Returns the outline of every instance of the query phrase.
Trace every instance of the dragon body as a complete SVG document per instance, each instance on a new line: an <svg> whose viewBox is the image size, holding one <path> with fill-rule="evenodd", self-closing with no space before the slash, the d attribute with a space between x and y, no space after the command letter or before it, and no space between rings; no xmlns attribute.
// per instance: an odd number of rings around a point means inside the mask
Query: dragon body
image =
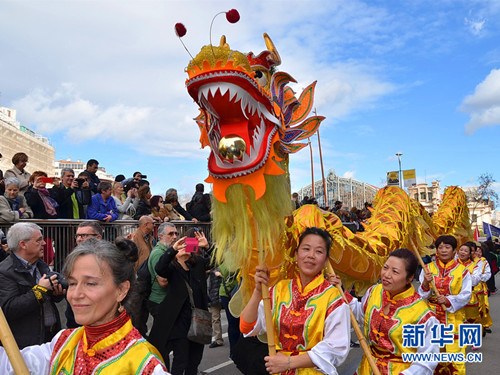
<svg viewBox="0 0 500 375"><path fill-rule="evenodd" d="M293 252L297 245L300 233L308 226L318 226L327 229L334 239L334 246L330 255L330 261L334 269L361 289L376 282L387 255L398 247L407 247L426 254L429 246L438 235L446 233L453 234L461 240L471 237L465 193L455 186L447 189L438 213L431 219L422 206L397 187L387 187L380 190L373 203L373 212L364 232L354 234L343 226L339 218L312 205L306 205L292 212L288 166L289 155L301 150L307 144L300 142L315 133L324 117L310 115L314 97L315 82L307 86L298 97L288 84L296 80L286 73L275 70L282 60L269 36L264 34L266 49L258 55L231 50L223 35L219 46L207 45L190 61L186 69L188 76L186 86L190 95L199 106L201 112L196 119L201 134L200 141L202 147L210 147L207 182L213 184L212 236L217 246L217 258L233 269L239 269L243 280L240 302L246 301L252 286L252 273L258 263L265 263L273 270L272 275L275 279L291 275L294 271Z"/></svg>

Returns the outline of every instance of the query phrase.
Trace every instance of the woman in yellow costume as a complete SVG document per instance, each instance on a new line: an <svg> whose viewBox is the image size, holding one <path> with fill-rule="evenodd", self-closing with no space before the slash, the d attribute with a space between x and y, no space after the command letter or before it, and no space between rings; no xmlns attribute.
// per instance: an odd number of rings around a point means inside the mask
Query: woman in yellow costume
<svg viewBox="0 0 500 375"><path fill-rule="evenodd" d="M455 259L455 254L457 246L457 241L455 237L450 235L442 235L437 238L435 242L436 252L436 260L428 265L428 272L422 272L420 278L421 284L418 291L422 298L427 299L431 308L435 313L440 323L454 326L454 339L452 344L446 344L442 351L449 353L462 353L465 357L465 347L459 347L458 333L460 324L464 324L465 312L464 308L471 298L472 282L470 272L459 261ZM465 363L461 362L450 362L446 363L439 363L435 373L445 375L461 375L465 374ZM433 281L439 293L438 297L431 291L430 284Z"/></svg>
<svg viewBox="0 0 500 375"><path fill-rule="evenodd" d="M471 276L472 288L471 298L465 307L465 322L470 323L480 323L479 303L477 296L477 287L480 283L480 276L481 272L476 261L472 261L475 254L475 248L469 241L461 245L457 253L458 257L457 258L459 262L467 268Z"/></svg>
<svg viewBox="0 0 500 375"><path fill-rule="evenodd" d="M345 294L358 322L364 326L364 332L377 367L382 375L402 374L409 375L432 375L437 363L425 361L403 362L403 353L423 353L430 354L439 352L439 347L431 342L431 330L433 326L439 323L434 314L425 301L421 299L412 284L418 262L412 251L402 248L391 252L381 271L381 282L371 287L359 302L348 293ZM418 326L423 334L421 343L405 342L404 325ZM373 374L367 359L364 355L355 374L362 375Z"/></svg>
<svg viewBox="0 0 500 375"><path fill-rule="evenodd" d="M274 328L278 353L264 358L267 371L273 374L299 375L314 374L337 374L336 366L340 365L346 358L350 347L350 323L348 306L343 302L340 292L327 281L323 275L332 241L329 233L317 227L308 228L301 234L295 254L298 271L296 278L279 281L270 291ZM247 337L265 333L265 322L261 291L263 284L267 285L269 277L266 267L258 266L255 273L255 288L249 301L240 315L240 329Z"/></svg>
<svg viewBox="0 0 500 375"><path fill-rule="evenodd" d="M50 342L40 345L26 347L21 352L28 368L32 374L43 375L50 374L59 375L64 374L87 375L98 373L103 375L168 374L158 351L142 337L140 333L133 326L128 311L132 305L130 292L135 280L133 264L127 257L126 253L107 241L88 240L80 245L67 257L63 272L69 283L67 297L75 316L75 320L83 327L62 330ZM0 374L14 374L3 348L0 348Z"/></svg>
<svg viewBox="0 0 500 375"><path fill-rule="evenodd" d="M490 307L488 293L488 288L486 283L491 277L491 269L487 259L483 257L483 246L478 246L473 242L471 242L475 249L475 253L474 258L478 265L478 269L480 270L480 283L474 288L473 292L477 294L477 296L479 303L479 312L481 320L480 321L483 327L483 336L487 333L491 333L492 320L490 314Z"/></svg>

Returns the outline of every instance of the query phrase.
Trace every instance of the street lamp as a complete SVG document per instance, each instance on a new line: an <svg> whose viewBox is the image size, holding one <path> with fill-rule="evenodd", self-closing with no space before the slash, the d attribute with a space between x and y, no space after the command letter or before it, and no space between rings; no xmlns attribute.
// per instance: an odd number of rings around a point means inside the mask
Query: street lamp
<svg viewBox="0 0 500 375"><path fill-rule="evenodd" d="M401 157L403 154L399 152L395 154L397 156L399 165L399 179L400 187L403 188L402 181L402 176L401 161Z"/></svg>

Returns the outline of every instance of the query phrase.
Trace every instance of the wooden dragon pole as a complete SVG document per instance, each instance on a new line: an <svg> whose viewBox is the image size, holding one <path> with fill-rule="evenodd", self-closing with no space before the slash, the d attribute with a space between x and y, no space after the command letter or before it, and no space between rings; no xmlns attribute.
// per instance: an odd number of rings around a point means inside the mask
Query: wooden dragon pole
<svg viewBox="0 0 500 375"><path fill-rule="evenodd" d="M365 336L364 336L352 310L350 309L349 304L340 285L336 285L336 287L339 291L344 301L349 307L351 322L352 326L359 340L362 349L368 361L374 375L381 375L379 370L373 357ZM327 262L327 273L334 276L336 275L330 263L331 262Z"/></svg>
<svg viewBox="0 0 500 375"><path fill-rule="evenodd" d="M0 340L6 352L10 362L16 375L31 375L26 365L10 328L3 312L0 307Z"/></svg>

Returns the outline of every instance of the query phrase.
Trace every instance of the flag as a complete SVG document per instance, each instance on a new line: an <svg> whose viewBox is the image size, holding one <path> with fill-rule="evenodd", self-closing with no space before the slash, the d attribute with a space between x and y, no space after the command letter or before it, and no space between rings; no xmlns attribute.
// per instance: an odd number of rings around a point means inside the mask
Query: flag
<svg viewBox="0 0 500 375"><path fill-rule="evenodd" d="M476 226L474 232L473 239L474 237L474 241L478 242L479 240L479 231L477 225Z"/></svg>
<svg viewBox="0 0 500 375"><path fill-rule="evenodd" d="M387 185L392 185L399 186L400 183L399 178L399 172L397 171L389 171L391 172L387 172Z"/></svg>
<svg viewBox="0 0 500 375"><path fill-rule="evenodd" d="M492 239L493 236L498 237L500 237L500 228L499 228L488 223L483 222L483 230L487 238L488 239Z"/></svg>
<svg viewBox="0 0 500 375"><path fill-rule="evenodd" d="M404 185L405 187L409 187L416 184L416 173L415 169L411 169L409 170L403 170L403 177Z"/></svg>

